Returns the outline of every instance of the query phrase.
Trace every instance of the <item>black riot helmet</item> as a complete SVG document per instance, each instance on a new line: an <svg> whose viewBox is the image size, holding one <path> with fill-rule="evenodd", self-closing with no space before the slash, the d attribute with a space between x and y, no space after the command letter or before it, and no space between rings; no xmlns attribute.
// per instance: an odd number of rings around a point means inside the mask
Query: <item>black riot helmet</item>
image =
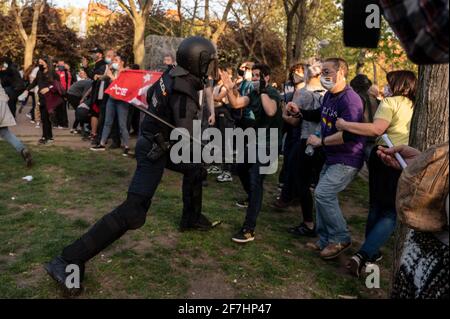
<svg viewBox="0 0 450 319"><path fill-rule="evenodd" d="M217 78L217 56L215 47L211 41L199 36L195 36L193 37L189 37L182 41L178 48L176 55L177 64L188 71L193 75L205 82L208 77Z"/></svg>

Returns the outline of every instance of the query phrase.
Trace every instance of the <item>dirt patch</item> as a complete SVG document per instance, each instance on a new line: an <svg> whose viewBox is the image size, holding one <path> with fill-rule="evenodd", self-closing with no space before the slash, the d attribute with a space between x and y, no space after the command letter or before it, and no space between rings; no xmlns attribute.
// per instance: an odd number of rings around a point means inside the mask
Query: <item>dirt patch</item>
<svg viewBox="0 0 450 319"><path fill-rule="evenodd" d="M16 283L17 287L21 289L24 288L31 288L36 287L39 283L40 282L44 280L46 276L46 272L41 264L32 264L31 266L30 264L30 269L22 273L16 277Z"/></svg>
<svg viewBox="0 0 450 319"><path fill-rule="evenodd" d="M235 294L234 289L227 281L226 277L221 271L217 270L218 271L198 274L194 278L190 280L190 286L188 290L186 298L199 299L228 299L235 298Z"/></svg>
<svg viewBox="0 0 450 319"><path fill-rule="evenodd" d="M57 213L72 220L82 219L91 224L97 220L98 219L96 215L96 213L98 213L97 209L90 207L83 207L82 209L70 208L58 208Z"/></svg>
<svg viewBox="0 0 450 319"><path fill-rule="evenodd" d="M155 236L152 240L152 242L156 242L157 243L161 246L165 248L175 248L178 242L179 238L179 233L177 232L169 232Z"/></svg>

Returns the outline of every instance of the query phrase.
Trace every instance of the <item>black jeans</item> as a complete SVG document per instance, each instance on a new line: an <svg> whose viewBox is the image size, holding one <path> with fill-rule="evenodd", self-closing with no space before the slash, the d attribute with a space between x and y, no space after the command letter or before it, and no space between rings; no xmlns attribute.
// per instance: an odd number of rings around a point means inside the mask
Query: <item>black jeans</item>
<svg viewBox="0 0 450 319"><path fill-rule="evenodd" d="M226 136L225 133L227 128L234 128L234 120L231 115L228 109L225 106L215 109L216 115L216 126L220 131L222 135L222 154L223 154L222 158L223 162L222 166L222 170L229 171L231 170L231 164L225 162L226 147L226 143L229 143L230 146L233 145L231 141L226 140Z"/></svg>
<svg viewBox="0 0 450 319"><path fill-rule="evenodd" d="M52 124L50 120L50 114L49 114L46 106L45 99L42 95L39 96L40 104L39 106L41 115L42 134L42 138L47 139L51 139L53 138L52 129Z"/></svg>
<svg viewBox="0 0 450 319"><path fill-rule="evenodd" d="M68 102L72 107L76 113L76 111L77 107L80 105L81 97L69 94L67 97ZM80 124L82 128L84 123L80 123L76 118L76 115L75 118L74 122L72 126L72 129L77 129L78 125Z"/></svg>
<svg viewBox="0 0 450 319"><path fill-rule="evenodd" d="M244 189L247 194L249 202L244 223L242 228L253 230L256 226L256 221L259 214L262 206L263 194L263 183L265 175L260 173L260 169L263 165L257 160L256 163L243 163L237 165L237 173Z"/></svg>
<svg viewBox="0 0 450 319"><path fill-rule="evenodd" d="M55 109L56 125L61 126L67 128L69 125L68 121L67 108L67 102L64 101L64 102Z"/></svg>
<svg viewBox="0 0 450 319"><path fill-rule="evenodd" d="M298 153L298 162L296 162L298 174L295 176L294 180L296 184L296 189L298 189L301 208L304 222L313 222L313 197L310 188L312 183L317 181L325 161L325 156L320 148L316 148L312 157L305 154L306 146L306 139L301 139L299 144Z"/></svg>
<svg viewBox="0 0 450 319"><path fill-rule="evenodd" d="M8 103L9 108L15 119L16 116L16 111L17 107L16 107L18 100L18 96L21 94L18 94L12 87L8 87L6 88L5 89L5 93L6 92L9 98Z"/></svg>
<svg viewBox="0 0 450 319"><path fill-rule="evenodd" d="M283 174L283 185L281 193L281 199L285 202L290 202L293 198L298 197L299 194L297 177L299 173L300 165L299 167L300 155L300 140L294 140L293 137L290 141L286 141L286 144L284 150L284 159L282 168Z"/></svg>

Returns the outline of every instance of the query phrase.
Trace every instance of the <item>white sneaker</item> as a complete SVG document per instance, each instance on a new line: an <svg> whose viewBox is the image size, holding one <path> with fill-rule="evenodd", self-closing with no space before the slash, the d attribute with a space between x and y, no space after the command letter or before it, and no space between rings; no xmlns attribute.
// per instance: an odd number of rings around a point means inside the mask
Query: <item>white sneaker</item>
<svg viewBox="0 0 450 319"><path fill-rule="evenodd" d="M40 128L40 122L37 122L36 126L34 127L36 128Z"/></svg>
<svg viewBox="0 0 450 319"><path fill-rule="evenodd" d="M218 176L216 180L218 181L216 182L232 182L233 180L231 173L227 171L224 171L223 173Z"/></svg>

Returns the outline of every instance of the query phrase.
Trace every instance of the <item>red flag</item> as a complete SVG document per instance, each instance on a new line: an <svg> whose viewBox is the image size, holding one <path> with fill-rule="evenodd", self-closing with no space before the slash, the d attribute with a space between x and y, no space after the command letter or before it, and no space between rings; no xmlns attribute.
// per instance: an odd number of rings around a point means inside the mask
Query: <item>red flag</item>
<svg viewBox="0 0 450 319"><path fill-rule="evenodd" d="M111 83L105 92L115 99L120 100L139 106L147 108L148 106L146 100L146 94L148 90L155 82L159 80L162 74L161 72L148 71L144 70L123 70L117 79Z"/></svg>

